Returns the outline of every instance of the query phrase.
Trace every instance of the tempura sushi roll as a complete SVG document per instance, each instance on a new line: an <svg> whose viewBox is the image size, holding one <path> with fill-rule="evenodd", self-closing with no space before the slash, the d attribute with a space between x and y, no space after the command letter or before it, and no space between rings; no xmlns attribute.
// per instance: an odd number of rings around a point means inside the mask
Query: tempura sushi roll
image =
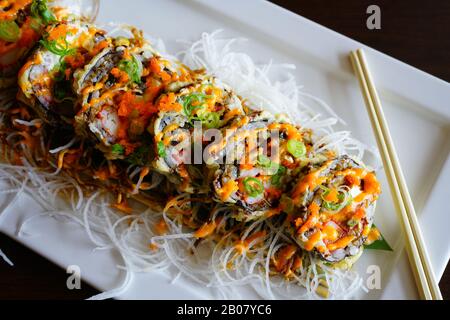
<svg viewBox="0 0 450 320"><path fill-rule="evenodd" d="M290 214L291 225L290 234L305 251L313 252L328 262L335 263L353 258L358 256L369 233L373 220L374 205L380 193L380 185L373 171L362 164L348 156L342 156L318 165L314 165L307 167L300 173L286 202L285 210Z"/></svg>
<svg viewBox="0 0 450 320"><path fill-rule="evenodd" d="M60 125L73 122L73 118L77 112L74 102L76 98L72 89L73 72L88 61L95 54L109 44L102 31L91 25L78 22L62 22L49 26L46 30L46 34L40 42L40 46L26 62L19 73L19 84L20 90L19 99L34 109L42 119L53 125Z"/></svg>
<svg viewBox="0 0 450 320"><path fill-rule="evenodd" d="M291 179L291 173L298 168L308 162L308 158L312 152L311 132L294 125L283 115L274 116L268 112L254 111L248 115L236 118L230 125L224 139L218 146L215 160L223 163L214 169L214 164L210 165L211 170L214 170L212 183L214 198L218 201L235 207L239 211L238 218L247 220L270 216L280 212L279 201L288 183Z"/></svg>
<svg viewBox="0 0 450 320"><path fill-rule="evenodd" d="M125 159L143 144L147 144L151 138L146 129L152 116L158 111L155 105L155 99L164 92L181 88L191 83L189 72L181 68L175 69L170 62L159 55L150 44L146 42L137 34L134 38L119 37L112 39L113 45L104 49L82 68L75 72L74 90L77 95L80 110L75 118L77 132L81 135L95 140L98 148L110 159Z"/></svg>
<svg viewBox="0 0 450 320"><path fill-rule="evenodd" d="M194 177L190 174L190 166L185 165L194 162L191 145L194 143L192 134L194 129L195 121L202 130L221 128L230 121L244 112L241 100L229 87L213 77L199 78L196 83L182 89L178 92L168 92L159 98L156 105L159 111L150 129L154 137L157 156L153 163L153 167L159 172L164 174L186 192L193 192L198 189L193 182L196 178L205 181L204 177L198 175ZM202 140L194 142L202 145ZM198 169L193 171L198 173Z"/></svg>

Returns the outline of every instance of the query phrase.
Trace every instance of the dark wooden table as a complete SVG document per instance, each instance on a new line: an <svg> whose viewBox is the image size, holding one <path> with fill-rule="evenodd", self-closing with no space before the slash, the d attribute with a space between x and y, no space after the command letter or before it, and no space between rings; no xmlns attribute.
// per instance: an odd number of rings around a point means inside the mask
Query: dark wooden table
<svg viewBox="0 0 450 320"><path fill-rule="evenodd" d="M318 23L352 38L445 80L450 82L450 1L445 0L435 1L410 0L406 1L377 1L355 0L338 1L330 0L273 0L273 2ZM67 276L65 272L45 259L5 236L0 234L0 247L14 262L16 266L12 267L0 260L0 299L82 299L97 293L95 289L83 282L81 290L67 290L66 285ZM381 7L381 30L367 30L366 25L366 8L373 3ZM450 269L448 265L440 284L444 299L450 299ZM263 24L271 21L262 21Z"/></svg>

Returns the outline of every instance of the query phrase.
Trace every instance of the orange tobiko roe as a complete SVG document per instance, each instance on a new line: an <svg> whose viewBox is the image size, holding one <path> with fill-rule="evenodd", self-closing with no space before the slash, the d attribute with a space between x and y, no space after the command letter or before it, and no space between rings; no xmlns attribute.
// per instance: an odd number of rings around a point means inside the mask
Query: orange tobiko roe
<svg viewBox="0 0 450 320"><path fill-rule="evenodd" d="M119 142L125 149L125 155L131 154L140 144L129 141L128 130L130 126L130 119L133 117L138 117L145 124L151 116L158 112L158 110L151 102L147 102L143 97L139 97L131 92L126 92L118 98L118 114L120 122L118 133Z"/></svg>
<svg viewBox="0 0 450 320"><path fill-rule="evenodd" d="M141 118L148 119L154 114L158 112L158 109L150 102L145 101L144 98L136 96L131 92L127 92L120 97L118 112L119 117L123 117L127 118L136 110Z"/></svg>

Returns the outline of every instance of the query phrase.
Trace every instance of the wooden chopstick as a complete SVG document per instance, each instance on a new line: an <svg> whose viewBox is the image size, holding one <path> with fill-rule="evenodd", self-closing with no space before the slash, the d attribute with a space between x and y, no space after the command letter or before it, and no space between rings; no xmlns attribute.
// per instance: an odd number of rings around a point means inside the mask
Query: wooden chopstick
<svg viewBox="0 0 450 320"><path fill-rule="evenodd" d="M406 239L406 247L409 260L419 292L420 298L429 300L433 299L438 300L442 300L442 296L436 281L427 252L414 208L399 162L395 149L387 124L378 94L376 90L362 49L360 49L355 52L351 52L350 57L355 72L358 77L359 82L381 155L400 223Z"/></svg>

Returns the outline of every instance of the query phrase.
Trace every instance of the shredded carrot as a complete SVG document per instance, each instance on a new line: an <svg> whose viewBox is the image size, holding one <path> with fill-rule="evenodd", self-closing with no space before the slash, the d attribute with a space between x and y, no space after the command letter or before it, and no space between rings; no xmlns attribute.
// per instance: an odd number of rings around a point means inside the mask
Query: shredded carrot
<svg viewBox="0 0 450 320"><path fill-rule="evenodd" d="M239 187L237 182L233 180L229 180L223 185L221 189L218 190L218 194L220 197L222 201L227 201L231 195L235 192L239 190Z"/></svg>
<svg viewBox="0 0 450 320"><path fill-rule="evenodd" d="M197 238L204 238L212 234L214 231L216 227L216 223L215 221L211 221L213 222L203 224L199 229L194 232L194 236Z"/></svg>
<svg viewBox="0 0 450 320"><path fill-rule="evenodd" d="M263 230L254 233L246 238L245 240L239 240L235 246L234 246L237 251L242 254L248 250L250 245L253 242L258 242L262 240L266 235L267 234L265 230ZM260 240L258 241L254 241L258 239Z"/></svg>
<svg viewBox="0 0 450 320"><path fill-rule="evenodd" d="M287 245L280 249L277 256L279 260L275 260L274 263L277 271L280 272L285 268L289 260L293 257L297 250L297 247L293 245Z"/></svg>
<svg viewBox="0 0 450 320"><path fill-rule="evenodd" d="M116 203L112 205L112 206L120 211L121 211L127 214L131 214L133 210L132 209L129 205L125 198L121 203Z"/></svg>
<svg viewBox="0 0 450 320"><path fill-rule="evenodd" d="M155 224L155 229L158 235L163 235L167 233L168 229L168 227L164 219L162 217L159 222Z"/></svg>
<svg viewBox="0 0 450 320"><path fill-rule="evenodd" d="M105 181L110 177L108 168L104 167L101 167L101 168L95 171L94 172L94 178L103 181Z"/></svg>
<svg viewBox="0 0 450 320"><path fill-rule="evenodd" d="M57 167L58 169L62 169L64 161L64 157L65 155L68 151L69 150L65 150L61 151L58 155L58 160L57 165L58 163Z"/></svg>

